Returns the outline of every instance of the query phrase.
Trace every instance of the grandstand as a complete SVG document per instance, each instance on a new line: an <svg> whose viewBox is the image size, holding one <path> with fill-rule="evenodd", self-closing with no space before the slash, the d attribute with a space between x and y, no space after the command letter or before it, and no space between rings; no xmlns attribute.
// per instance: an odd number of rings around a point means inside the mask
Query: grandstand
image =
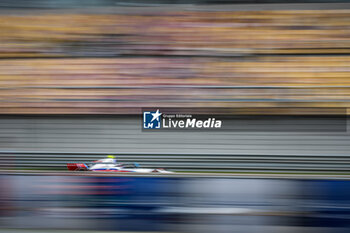
<svg viewBox="0 0 350 233"><path fill-rule="evenodd" d="M116 14L84 13L57 9L53 12L46 10L27 10L25 14L10 9L0 15L0 59L1 114L116 114L139 113L140 107L154 106L161 107L250 107L349 107L349 65L349 17L350 13L349 9L305 10L213 11L191 11L168 7L165 11L155 13L135 14L131 10Z"/></svg>

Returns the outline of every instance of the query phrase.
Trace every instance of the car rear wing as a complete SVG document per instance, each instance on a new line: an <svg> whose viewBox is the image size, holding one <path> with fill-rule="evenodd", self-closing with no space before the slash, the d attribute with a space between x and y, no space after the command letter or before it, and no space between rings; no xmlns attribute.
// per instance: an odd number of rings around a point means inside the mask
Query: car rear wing
<svg viewBox="0 0 350 233"><path fill-rule="evenodd" d="M88 166L86 164L82 163L67 163L67 166L68 170L73 171L86 171L88 170Z"/></svg>

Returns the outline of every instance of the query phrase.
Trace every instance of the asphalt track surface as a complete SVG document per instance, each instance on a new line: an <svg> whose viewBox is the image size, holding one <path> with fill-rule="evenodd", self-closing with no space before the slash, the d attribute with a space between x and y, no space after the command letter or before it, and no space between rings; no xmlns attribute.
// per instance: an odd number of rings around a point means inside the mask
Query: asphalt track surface
<svg viewBox="0 0 350 233"><path fill-rule="evenodd" d="M111 233L115 232L122 233L136 233L136 232L129 231L123 232L125 231L98 231L80 230L63 230L45 229L36 229L32 230L24 229L0 229L0 233L23 233L45 233L49 232L54 233L68 233L72 232L77 233L96 233L107 232ZM157 230L157 233L167 233L165 232L158 232ZM138 231L137 233L146 233L144 232L140 232ZM147 231L147 233L153 233L148 231Z"/></svg>
<svg viewBox="0 0 350 233"><path fill-rule="evenodd" d="M149 173L127 173L105 172L99 172L79 171L75 172L69 171L53 171L31 170L1 170L0 175L20 175L59 176L97 176L120 177L170 177L187 178L185 177L194 178L229 178L238 179L242 178L265 179L318 179L322 178L333 179L350 180L350 175L324 174L273 174L245 173L244 174L238 173L193 173L177 172L169 174Z"/></svg>

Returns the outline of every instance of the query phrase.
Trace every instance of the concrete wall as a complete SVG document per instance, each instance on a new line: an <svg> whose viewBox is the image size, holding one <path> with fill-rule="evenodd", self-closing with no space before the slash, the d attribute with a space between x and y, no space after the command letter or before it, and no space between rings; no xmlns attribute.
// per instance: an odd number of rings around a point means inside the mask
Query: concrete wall
<svg viewBox="0 0 350 233"><path fill-rule="evenodd" d="M348 155L350 150L350 135L346 132L272 132L236 130L222 131L207 131L203 132L197 131L173 131L169 132L161 131L145 132L141 130L141 120L136 117L75 116L42 116L38 117L0 116L0 151L40 151L63 152L92 152L121 153L170 153L185 154L192 153L201 154L236 154L305 155L315 154L320 155ZM273 121L268 124L275 125L277 121ZM318 124L325 124L321 120Z"/></svg>

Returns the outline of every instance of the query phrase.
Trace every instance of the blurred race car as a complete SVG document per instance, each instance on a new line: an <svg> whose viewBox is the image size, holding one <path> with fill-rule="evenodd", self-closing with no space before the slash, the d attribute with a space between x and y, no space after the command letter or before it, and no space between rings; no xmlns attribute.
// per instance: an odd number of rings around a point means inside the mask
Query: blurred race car
<svg viewBox="0 0 350 233"><path fill-rule="evenodd" d="M140 168L139 164L138 163L128 164L117 163L115 156L109 155L107 158L91 162L92 163L67 163L67 166L68 170L73 171L92 171L113 172L120 172L127 173L125 172L142 173L172 173L174 172L163 170L165 169L159 168L155 169L145 168Z"/></svg>

